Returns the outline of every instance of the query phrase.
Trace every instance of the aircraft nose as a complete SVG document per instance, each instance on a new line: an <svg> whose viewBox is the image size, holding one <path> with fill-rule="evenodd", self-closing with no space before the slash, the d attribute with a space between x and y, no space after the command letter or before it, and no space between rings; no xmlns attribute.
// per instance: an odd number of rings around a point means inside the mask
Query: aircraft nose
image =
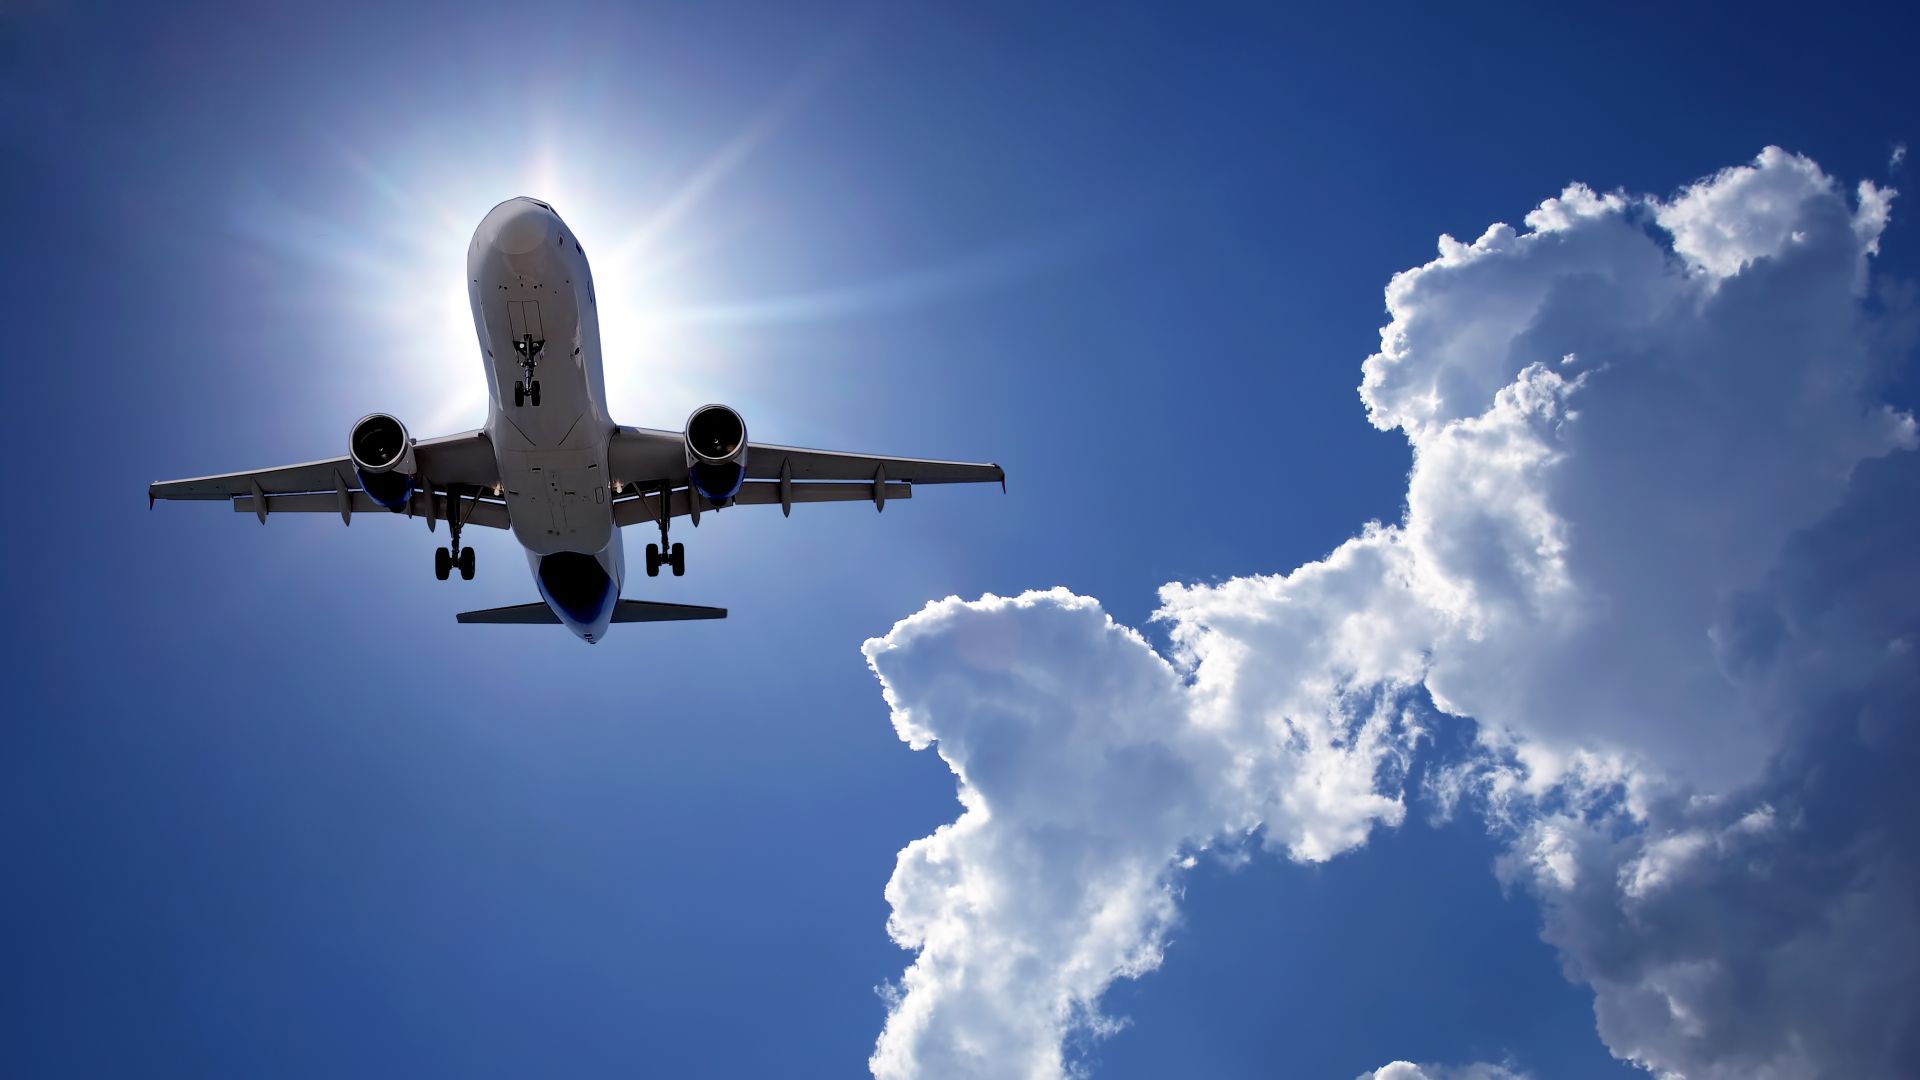
<svg viewBox="0 0 1920 1080"><path fill-rule="evenodd" d="M527 254L553 242L558 226L557 218L551 208L534 200L522 197L504 202L489 214L487 225L491 234L491 246L501 253L514 256Z"/></svg>

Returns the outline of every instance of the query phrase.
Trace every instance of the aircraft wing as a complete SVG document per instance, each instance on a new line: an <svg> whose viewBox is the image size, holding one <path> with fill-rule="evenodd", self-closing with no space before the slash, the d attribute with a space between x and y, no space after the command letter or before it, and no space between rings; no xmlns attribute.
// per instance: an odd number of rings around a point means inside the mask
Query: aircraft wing
<svg viewBox="0 0 1920 1080"><path fill-rule="evenodd" d="M787 513L796 502L871 501L882 508L886 500L910 497L912 484L997 482L1005 489L1005 470L995 464L872 455L749 442L744 483L730 505L780 505ZM684 440L681 432L623 427L616 429L609 450L610 476L638 494L615 502L616 523L625 525L659 520L661 486L668 488L669 516L693 515L715 506L687 486Z"/></svg>
<svg viewBox="0 0 1920 1080"><path fill-rule="evenodd" d="M236 511L254 513L264 521L266 513L299 512L339 512L346 521L353 512L386 511L358 486L352 459L340 457L270 468L152 483L149 487L150 503L156 500L230 500ZM475 430L414 443L420 491L416 491L406 512L426 515L430 523L445 514L447 500L445 494L451 484L489 493L498 481L497 464L490 441L482 431ZM470 502L465 523L504 529L510 527L505 504L489 497Z"/></svg>

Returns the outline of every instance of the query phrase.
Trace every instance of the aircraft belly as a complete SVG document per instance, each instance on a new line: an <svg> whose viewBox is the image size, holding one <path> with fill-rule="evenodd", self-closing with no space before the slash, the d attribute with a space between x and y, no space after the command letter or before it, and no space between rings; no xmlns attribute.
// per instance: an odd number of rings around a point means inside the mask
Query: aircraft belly
<svg viewBox="0 0 1920 1080"><path fill-rule="evenodd" d="M564 450L506 451L499 454L503 491L515 537L530 553L545 554L562 551L596 553L610 544L614 529L611 504L601 461L604 453L591 450Z"/></svg>

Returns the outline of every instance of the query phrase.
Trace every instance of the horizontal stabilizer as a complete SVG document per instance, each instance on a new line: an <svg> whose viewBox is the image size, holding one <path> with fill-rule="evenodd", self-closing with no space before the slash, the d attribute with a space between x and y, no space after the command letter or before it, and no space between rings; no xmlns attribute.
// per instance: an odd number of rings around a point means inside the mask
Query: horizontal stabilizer
<svg viewBox="0 0 1920 1080"><path fill-rule="evenodd" d="M637 623L719 619L727 618L727 610L722 608L648 601L619 600L611 619L612 623ZM457 613L457 622L464 624L524 625L558 625L561 621L544 602Z"/></svg>
<svg viewBox="0 0 1920 1080"><path fill-rule="evenodd" d="M457 622L464 624L559 625L560 620L546 603L542 602L457 613Z"/></svg>
<svg viewBox="0 0 1920 1080"><path fill-rule="evenodd" d="M725 619L728 613L724 608L656 602L620 600L612 618L613 623L633 623L717 619Z"/></svg>

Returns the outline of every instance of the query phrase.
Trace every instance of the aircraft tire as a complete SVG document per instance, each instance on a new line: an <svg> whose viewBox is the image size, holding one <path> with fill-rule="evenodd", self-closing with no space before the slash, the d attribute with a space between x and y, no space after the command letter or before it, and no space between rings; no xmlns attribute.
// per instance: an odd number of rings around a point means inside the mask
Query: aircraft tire
<svg viewBox="0 0 1920 1080"><path fill-rule="evenodd" d="M684 548L681 543L674 543L671 548L669 559L675 577L683 576L685 571Z"/></svg>
<svg viewBox="0 0 1920 1080"><path fill-rule="evenodd" d="M514 388L514 403L516 407L520 407L524 406L526 398L524 383L517 381Z"/></svg>
<svg viewBox="0 0 1920 1080"><path fill-rule="evenodd" d="M537 380L532 381L528 390L528 400L532 406L537 407L540 405L540 384Z"/></svg>
<svg viewBox="0 0 1920 1080"><path fill-rule="evenodd" d="M646 548L646 569L649 577L657 577L659 573L661 562L659 547L655 544L649 543Z"/></svg>
<svg viewBox="0 0 1920 1080"><path fill-rule="evenodd" d="M469 581L473 580L475 572L475 562L474 549L468 547L463 550L457 561L462 580Z"/></svg>
<svg viewBox="0 0 1920 1080"><path fill-rule="evenodd" d="M449 579L451 567L451 559L447 550L443 548L435 548L435 575L437 580L444 581Z"/></svg>

